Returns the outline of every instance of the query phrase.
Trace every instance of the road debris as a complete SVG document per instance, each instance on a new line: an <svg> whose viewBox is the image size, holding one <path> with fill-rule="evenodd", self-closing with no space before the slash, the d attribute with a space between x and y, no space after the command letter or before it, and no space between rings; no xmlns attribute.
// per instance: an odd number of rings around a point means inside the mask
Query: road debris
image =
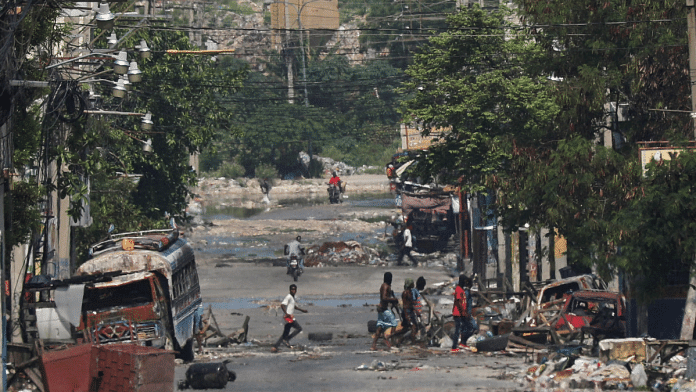
<svg viewBox="0 0 696 392"><path fill-rule="evenodd" d="M227 369L227 364L231 361L225 360L226 361L215 363L197 363L190 366L187 370L185 380L179 380L178 389L186 389L190 388L195 389L220 389L224 388L228 382L232 382L236 380L236 373Z"/></svg>
<svg viewBox="0 0 696 392"><path fill-rule="evenodd" d="M231 344L241 344L247 342L249 321L250 321L250 317L246 316L241 327L231 333L226 335L222 333L220 328L212 311L212 307L210 304L202 318L202 326L195 336L199 347L199 353L203 353L203 347L225 347Z"/></svg>
<svg viewBox="0 0 696 392"><path fill-rule="evenodd" d="M368 264L370 260L370 255L362 248L361 244L356 241L325 242L320 246L313 246L308 249L305 259L305 266L312 267L327 265L352 264Z"/></svg>

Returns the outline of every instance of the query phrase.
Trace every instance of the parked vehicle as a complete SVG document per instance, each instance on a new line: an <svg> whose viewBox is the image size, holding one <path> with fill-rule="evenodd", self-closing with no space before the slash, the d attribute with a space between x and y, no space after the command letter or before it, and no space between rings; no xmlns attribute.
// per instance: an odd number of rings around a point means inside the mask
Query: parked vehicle
<svg viewBox="0 0 696 392"><path fill-rule="evenodd" d="M193 360L193 337L200 323L201 294L193 250L185 240L179 237L178 230L172 220L172 229L116 234L90 248L91 258L79 267L73 278L61 281L51 281L39 286L29 286L31 290L45 293L40 304L35 304L37 337L43 339L68 338L101 344L132 343L178 351L180 357L185 360ZM41 316L42 309L49 309L45 316ZM31 318L27 318L23 324L27 325Z"/></svg>

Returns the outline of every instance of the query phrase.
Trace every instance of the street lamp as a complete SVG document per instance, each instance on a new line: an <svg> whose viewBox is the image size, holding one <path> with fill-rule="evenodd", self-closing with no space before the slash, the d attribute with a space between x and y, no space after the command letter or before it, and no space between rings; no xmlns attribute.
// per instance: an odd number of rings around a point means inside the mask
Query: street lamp
<svg viewBox="0 0 696 392"><path fill-rule="evenodd" d="M142 71L140 71L136 62L132 61L130 64L129 68L127 73L129 82L133 83L137 83L142 81Z"/></svg>
<svg viewBox="0 0 696 392"><path fill-rule="evenodd" d="M140 45L136 45L136 48L138 48L140 55L142 59L146 59L151 57L151 51L147 44L145 40L140 40Z"/></svg>
<svg viewBox="0 0 696 392"><path fill-rule="evenodd" d="M124 81L125 80L120 78L112 90L112 95L117 98L124 98L126 95L127 89L125 85Z"/></svg>
<svg viewBox="0 0 696 392"><path fill-rule="evenodd" d="M96 18L97 27L104 30L110 30L114 27L114 23L115 15L110 12L108 3L100 3L97 13Z"/></svg>
<svg viewBox="0 0 696 392"><path fill-rule="evenodd" d="M116 58L113 65L114 65L114 72L115 72L120 75L124 75L128 73L129 67L129 63L127 59L127 53L124 51L120 51Z"/></svg>
<svg viewBox="0 0 696 392"><path fill-rule="evenodd" d="M107 44L110 46L116 45L118 43L118 39L115 32L112 32L108 38L107 39Z"/></svg>
<svg viewBox="0 0 696 392"><path fill-rule="evenodd" d="M153 115L149 112L144 115L144 116L141 121L141 126L143 130L147 131L151 130L153 126L152 116Z"/></svg>

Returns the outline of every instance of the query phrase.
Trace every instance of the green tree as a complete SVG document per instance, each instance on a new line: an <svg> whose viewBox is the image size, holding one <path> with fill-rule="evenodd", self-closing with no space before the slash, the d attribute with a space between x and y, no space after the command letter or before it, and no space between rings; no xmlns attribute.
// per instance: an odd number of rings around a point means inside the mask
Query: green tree
<svg viewBox="0 0 696 392"><path fill-rule="evenodd" d="M688 86L683 3L650 1L640 3L580 1L576 2L516 0L518 15L526 26L509 26L500 12L483 13L476 6L451 17L448 31L434 38L407 72L414 79L403 86L415 96L404 104L404 113L422 126L425 133L436 127L452 129L450 134L423 156L415 169L422 174L454 181L461 175L468 189L497 192L496 212L508 230L525 225L556 228L568 239L570 261L595 266L606 278L620 270L635 276L647 271L666 277L667 270L649 264L663 248L657 247L646 230L635 230L645 213L655 214L659 200L680 200L685 188L664 193L645 185L638 166L637 141L668 140L677 145L692 136L688 116L659 110L670 107L688 111ZM687 246L664 256L664 260L689 261L693 251ZM617 123L616 104L629 103L629 121ZM691 217L691 205L683 199L671 207ZM616 143L610 148L596 144L610 130ZM676 235L668 234L672 245L680 243ZM661 223L663 229L675 229ZM637 261L640 265L626 268Z"/></svg>
<svg viewBox="0 0 696 392"><path fill-rule="evenodd" d="M492 176L488 185L495 186L501 196L498 212L510 228L526 223L556 228L567 237L569 244L569 260L586 266L593 265L606 277L626 268L627 262L621 251L623 240L630 237L628 227L619 223L621 215L638 213L628 207L642 197L644 189L638 168L638 141L670 140L677 145L689 138L691 132L687 116L658 110L666 108L689 108L688 76L686 56L684 11L682 2L647 1L643 3L578 1L571 4L553 1L543 3L523 0L518 2L521 19L530 25L530 31L545 53L528 64L528 71L554 76L556 80L554 100L561 109L542 137L513 149L506 176ZM619 123L615 107L622 102L628 104L630 120ZM615 141L612 151L596 143L608 130ZM648 254L655 255L654 250L642 248L644 255L634 259L649 262ZM650 240L643 238L642 244L650 244ZM543 29L532 27L545 24Z"/></svg>
<svg viewBox="0 0 696 392"><path fill-rule="evenodd" d="M634 193L627 208L621 210L615 217L615 223L620 229L619 233L609 239L620 247L617 257L616 265L630 277L636 288L635 294L644 299L653 298L667 286L677 283L684 283L696 252L696 238L692 235L696 227L696 198L694 198L694 184L696 184L696 154L686 151L671 160L652 161L647 164L644 180L639 188L630 189L629 193Z"/></svg>
<svg viewBox="0 0 696 392"><path fill-rule="evenodd" d="M132 112L151 112L155 125L150 132L137 126L140 119L127 116L96 117L90 116L74 123L65 143L56 149L56 157L70 169L60 175L59 190L63 196L72 196L74 203L73 214L78 215L83 207L81 202L88 190L83 179L90 177L95 197L91 197L93 218L97 224L81 231L76 249L86 249L90 242L102 236L111 222L121 231L162 227L166 225L165 212L182 220L191 187L195 184L196 176L189 164L189 156L209 146L215 132L235 133L226 110L219 103L219 97L234 93L246 71L219 67L208 56L170 55L165 50L193 50L186 36L179 32L143 30L123 41L124 47L132 47L142 39L146 40L154 53L151 59L138 60L144 79L129 92L127 98L121 100L110 96L110 85L95 85L96 90L102 97L101 108ZM147 143L152 149L143 149Z"/></svg>
<svg viewBox="0 0 696 392"><path fill-rule="evenodd" d="M414 57L414 64L405 71L412 78L403 84L404 91L414 93L403 105L404 117L420 126L424 135L435 129L447 130L447 134L422 157L415 170L424 178L433 178L437 175L441 182L453 183L463 176L468 187L474 191L484 190L485 175L501 172L516 143L530 144L546 131L551 120L558 114L559 106L551 99L553 86L544 75L529 75L524 66L539 55L539 48L524 35L516 35L506 19L508 12L504 10L487 12L474 5L448 17L448 31L430 39L430 44ZM505 37L507 31L511 36Z"/></svg>
<svg viewBox="0 0 696 392"><path fill-rule="evenodd" d="M268 75L250 71L242 89L226 97L219 96L220 103L226 106L241 132L237 134L217 133L214 149L205 152L204 159L208 169L216 169L223 162L238 162L245 167L247 176L254 175L255 168L264 163L274 164L280 176L307 171L297 159L300 151L316 153L330 152L333 159L340 159L354 165L382 163L389 158L384 158L384 151L393 149L392 144L400 117L396 109L400 98L395 88L403 77L403 73L382 61L372 62L364 66L350 66L344 56L330 56L325 60L311 60L307 66L309 106L305 106L303 97L297 97L294 105L288 104L284 69L280 63L268 63ZM225 58L222 63L233 69L249 67L245 62Z"/></svg>

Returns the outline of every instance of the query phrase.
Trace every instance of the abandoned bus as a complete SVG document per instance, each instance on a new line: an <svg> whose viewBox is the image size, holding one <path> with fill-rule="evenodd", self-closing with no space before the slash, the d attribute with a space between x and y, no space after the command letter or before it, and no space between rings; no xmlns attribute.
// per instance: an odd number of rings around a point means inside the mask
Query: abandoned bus
<svg viewBox="0 0 696 392"><path fill-rule="evenodd" d="M85 287L82 309L82 318L77 331L83 331L87 338L97 343L136 341L142 344L175 349L187 360L193 353L193 339L200 316L198 311L201 306L200 288L193 250L185 240L178 237L178 230L174 227L170 232L154 231L134 233L125 233L113 236L108 240L93 246L90 251L93 257L78 268L76 276L87 276L114 274L109 281L94 283Z"/></svg>
<svg viewBox="0 0 696 392"><path fill-rule="evenodd" d="M130 343L164 348L177 351L180 357L187 361L193 359L193 339L200 321L201 294L193 250L183 238L179 238L178 230L172 220L172 229L116 234L90 248L91 258L80 266L72 278L61 281L52 281L33 287L31 291L46 292L41 304L26 304L35 309L35 314L37 338L48 340L80 340L99 344Z"/></svg>

